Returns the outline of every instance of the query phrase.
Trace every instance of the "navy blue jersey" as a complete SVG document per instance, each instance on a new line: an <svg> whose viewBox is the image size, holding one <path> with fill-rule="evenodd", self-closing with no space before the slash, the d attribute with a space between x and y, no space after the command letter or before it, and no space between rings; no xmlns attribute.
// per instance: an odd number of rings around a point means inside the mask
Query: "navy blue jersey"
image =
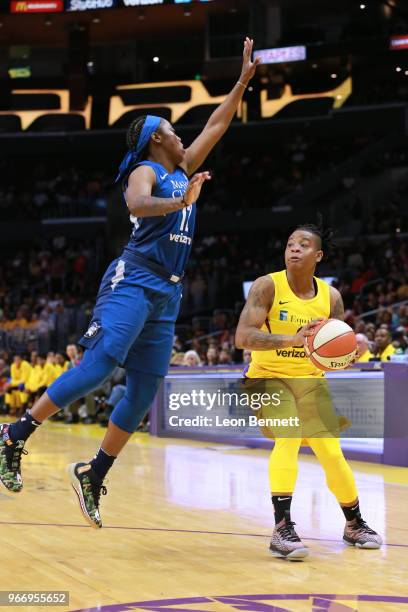
<svg viewBox="0 0 408 612"><path fill-rule="evenodd" d="M172 274L182 275L185 269L191 249L195 225L196 203L176 212L160 216L138 218L131 216L131 221L134 225L130 240L125 250L128 257L133 253L159 264ZM169 174L161 164L149 161L142 161L136 166L149 166L155 171L156 181L151 196L162 198L177 198L183 196L188 186L188 178L183 168L177 167L173 173Z"/></svg>

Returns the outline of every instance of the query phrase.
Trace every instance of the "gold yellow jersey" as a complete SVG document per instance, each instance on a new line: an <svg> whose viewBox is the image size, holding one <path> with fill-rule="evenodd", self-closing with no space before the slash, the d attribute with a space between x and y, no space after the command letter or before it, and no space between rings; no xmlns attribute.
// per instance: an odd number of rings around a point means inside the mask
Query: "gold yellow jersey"
<svg viewBox="0 0 408 612"><path fill-rule="evenodd" d="M60 375L66 371L66 366L67 362L64 362L64 365L56 364L54 365L55 379L59 377Z"/></svg>
<svg viewBox="0 0 408 612"><path fill-rule="evenodd" d="M43 366L37 364L31 368L31 370L29 378L25 388L29 391L33 393L37 391L42 387L45 386L45 372Z"/></svg>
<svg viewBox="0 0 408 612"><path fill-rule="evenodd" d="M314 278L317 289L315 297L311 299L300 299L291 289L287 279L286 270L270 274L275 286L275 295L273 303L261 330L272 334L285 335L294 335L302 327L314 319L319 318L329 318L331 309L330 302L330 289L327 283L315 277ZM303 347L291 347L264 351L252 351L252 360L247 371L246 376L250 378L268 378L317 377L321 378L324 374L321 369L316 368L306 355Z"/></svg>
<svg viewBox="0 0 408 612"><path fill-rule="evenodd" d="M14 387L24 383L25 385L28 381L30 376L31 370L31 365L26 360L22 360L21 364L18 366L14 363L12 364L10 369L11 377L11 383Z"/></svg>
<svg viewBox="0 0 408 612"><path fill-rule="evenodd" d="M44 369L44 385L48 387L56 379L58 375L55 369L55 365L47 361L45 364Z"/></svg>
<svg viewBox="0 0 408 612"><path fill-rule="evenodd" d="M370 351L368 348L361 356L357 361L362 363L369 362L374 356Z"/></svg>
<svg viewBox="0 0 408 612"><path fill-rule="evenodd" d="M385 362L390 360L391 355L395 355L396 350L392 344L390 343L383 351L378 354L378 356L382 362Z"/></svg>

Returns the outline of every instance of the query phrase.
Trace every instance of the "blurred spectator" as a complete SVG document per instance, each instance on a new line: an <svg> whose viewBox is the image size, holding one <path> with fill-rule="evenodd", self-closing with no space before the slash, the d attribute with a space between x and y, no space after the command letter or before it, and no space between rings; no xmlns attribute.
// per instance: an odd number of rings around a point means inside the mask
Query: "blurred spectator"
<svg viewBox="0 0 408 612"><path fill-rule="evenodd" d="M198 367L202 365L200 358L197 352L193 350L190 350L185 353L182 364L183 366L192 367Z"/></svg>
<svg viewBox="0 0 408 612"><path fill-rule="evenodd" d="M28 406L31 407L39 396L46 390L45 375L45 366L46 360L44 355L38 355L35 357L35 361L34 365L31 365L31 371L27 382L25 388L29 395L28 400ZM31 354L31 359L33 358L33 354L35 354L35 350Z"/></svg>
<svg viewBox="0 0 408 612"><path fill-rule="evenodd" d="M381 328L376 331L375 337L375 357L379 358L382 361L389 361L391 356L396 352L392 344L391 339L391 335L389 331L385 328Z"/></svg>
<svg viewBox="0 0 408 612"><path fill-rule="evenodd" d="M226 348L222 348L219 354L219 362L218 360L219 365L232 365L233 363L230 351Z"/></svg>
<svg viewBox="0 0 408 612"><path fill-rule="evenodd" d="M369 346L369 341L366 335L361 333L356 334L357 348L357 362L367 362L375 356L371 352Z"/></svg>
<svg viewBox="0 0 408 612"><path fill-rule="evenodd" d="M173 366L182 366L183 364L185 353L183 352L174 352L174 353L171 358L170 365Z"/></svg>
<svg viewBox="0 0 408 612"><path fill-rule="evenodd" d="M247 349L244 349L243 352L243 362L246 366L247 365L251 362L252 357L251 356L251 351Z"/></svg>
<svg viewBox="0 0 408 612"><path fill-rule="evenodd" d="M80 363L80 354L78 350L78 347L74 344L69 344L66 348L66 354L69 360L69 362L66 367L66 369L70 369L76 366Z"/></svg>
<svg viewBox="0 0 408 612"><path fill-rule="evenodd" d="M11 377L6 389L5 403L8 407L10 415L19 416L25 411L28 399L28 394L25 389L25 387L30 377L31 367L29 363L19 355L15 355L11 367Z"/></svg>
<svg viewBox="0 0 408 612"><path fill-rule="evenodd" d="M210 366L215 366L219 364L218 352L217 348L213 346L210 346L207 351L206 357L207 359L207 365Z"/></svg>
<svg viewBox="0 0 408 612"><path fill-rule="evenodd" d="M5 359L0 358L0 410L4 413L7 409L4 402L5 398L6 388L7 390L8 381L10 374L10 369Z"/></svg>

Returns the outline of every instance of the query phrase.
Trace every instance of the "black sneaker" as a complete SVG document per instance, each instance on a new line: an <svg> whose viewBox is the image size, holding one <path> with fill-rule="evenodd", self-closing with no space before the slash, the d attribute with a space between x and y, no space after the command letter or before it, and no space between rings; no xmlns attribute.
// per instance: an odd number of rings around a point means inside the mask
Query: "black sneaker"
<svg viewBox="0 0 408 612"><path fill-rule="evenodd" d="M90 464L81 463L70 464L68 468L72 486L78 497L82 513L92 528L102 528L102 522L99 511L100 495L107 495L107 489L103 484L103 480L99 479L93 470Z"/></svg>
<svg viewBox="0 0 408 612"><path fill-rule="evenodd" d="M23 481L21 475L21 456L28 454L24 447L25 442L22 440L13 443L9 436L9 424L0 424L0 482L11 492L17 493L21 491L23 487Z"/></svg>

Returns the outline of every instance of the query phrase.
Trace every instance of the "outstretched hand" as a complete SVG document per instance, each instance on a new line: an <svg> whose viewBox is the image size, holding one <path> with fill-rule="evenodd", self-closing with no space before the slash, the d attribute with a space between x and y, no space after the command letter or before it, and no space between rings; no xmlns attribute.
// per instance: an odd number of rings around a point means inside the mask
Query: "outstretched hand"
<svg viewBox="0 0 408 612"><path fill-rule="evenodd" d="M211 176L209 172L205 171L194 175L189 182L188 186L184 195L184 201L189 205L190 205L197 201L200 195L202 186L206 180L211 180Z"/></svg>
<svg viewBox="0 0 408 612"><path fill-rule="evenodd" d="M254 75L257 67L260 62L260 58L256 58L253 62L252 57L253 47L254 41L247 36L244 42L243 61L240 79L239 80L246 85L250 81Z"/></svg>

